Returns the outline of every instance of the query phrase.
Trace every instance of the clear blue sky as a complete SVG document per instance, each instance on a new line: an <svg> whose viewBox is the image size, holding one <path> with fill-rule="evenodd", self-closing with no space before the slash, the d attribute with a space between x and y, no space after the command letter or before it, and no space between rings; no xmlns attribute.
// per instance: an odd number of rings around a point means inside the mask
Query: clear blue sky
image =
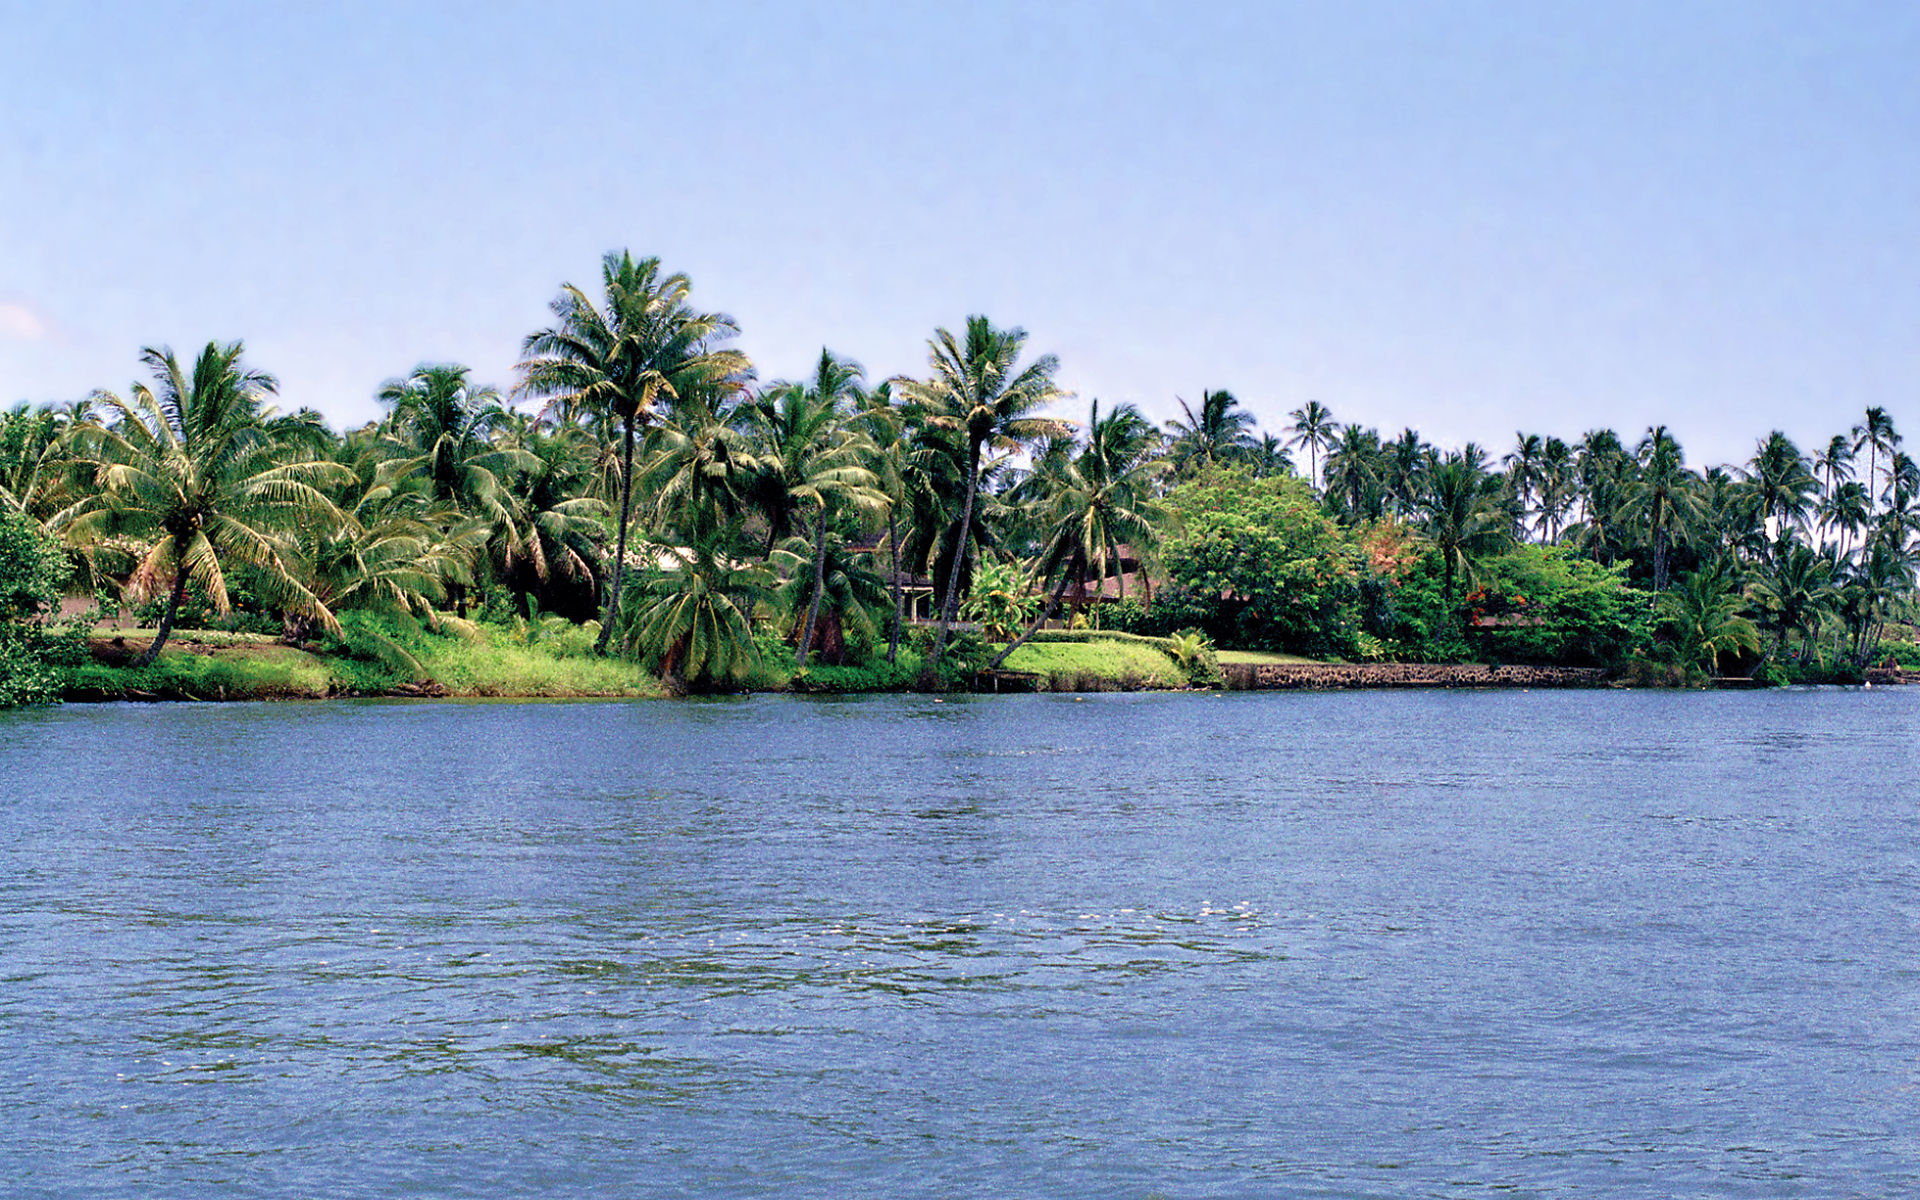
<svg viewBox="0 0 1920 1200"><path fill-rule="evenodd" d="M1920 6L1831 3L846 4L832 5L21 4L0 0L0 402L61 400L135 379L140 345L245 338L252 362L281 376L285 406L313 405L342 425L375 416L374 387L422 360L461 360L500 384L561 281L592 283L602 251L625 246L693 276L697 301L735 314L764 377L801 374L824 343L883 374L921 369L930 330L977 312L1027 328L1081 399L1132 400L1159 418L1204 387L1229 387L1272 429L1309 398L1349 420L1507 449L1517 428L1570 437L1604 423L1629 436L1668 420L1698 462L1740 458L1773 426L1810 445L1880 403L1920 436L1920 154Z"/></svg>

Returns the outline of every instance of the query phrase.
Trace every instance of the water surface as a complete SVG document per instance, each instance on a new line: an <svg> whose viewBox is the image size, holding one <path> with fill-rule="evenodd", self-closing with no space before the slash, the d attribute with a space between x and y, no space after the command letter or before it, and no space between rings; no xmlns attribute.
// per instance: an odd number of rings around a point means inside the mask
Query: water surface
<svg viewBox="0 0 1920 1200"><path fill-rule="evenodd" d="M733 700L695 703L76 706L0 717L0 1190L8 1196L1622 1196L1899 1196L1920 1193L1920 688L1729 694L1513 692Z"/></svg>

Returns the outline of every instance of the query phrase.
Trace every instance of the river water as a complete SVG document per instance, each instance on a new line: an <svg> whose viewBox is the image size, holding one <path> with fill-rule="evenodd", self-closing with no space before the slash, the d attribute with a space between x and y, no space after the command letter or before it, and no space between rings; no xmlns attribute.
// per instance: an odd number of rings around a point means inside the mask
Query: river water
<svg viewBox="0 0 1920 1200"><path fill-rule="evenodd" d="M9 1197L438 1196L840 1197L1915 1196L1920 1173L1920 688L1707 694L1602 691L731 700L616 704L380 703L70 707L0 716L0 1190Z"/></svg>

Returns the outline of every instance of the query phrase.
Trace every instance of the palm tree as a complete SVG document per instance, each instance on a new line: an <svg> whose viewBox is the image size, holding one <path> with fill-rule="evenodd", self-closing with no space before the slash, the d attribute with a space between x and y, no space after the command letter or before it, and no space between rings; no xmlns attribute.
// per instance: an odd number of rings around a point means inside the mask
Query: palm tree
<svg viewBox="0 0 1920 1200"><path fill-rule="evenodd" d="M1318 402L1310 400L1307 404L1288 413L1294 423L1288 430L1294 435L1288 442L1289 446L1306 448L1310 455L1310 467L1309 482L1317 488L1322 486L1319 471L1319 457L1322 450L1331 448L1341 427L1326 407Z"/></svg>
<svg viewBox="0 0 1920 1200"><path fill-rule="evenodd" d="M97 491L60 512L51 524L75 542L121 535L153 539L128 584L136 599L172 583L155 638L133 665L144 668L157 658L168 639L190 580L198 584L221 613L230 610L226 581L229 566L249 567L260 585L288 611L313 618L324 628L336 627L331 611L295 575L285 532L302 525L339 523L344 516L319 488L345 471L336 463L320 460L277 461L263 398L277 390L273 377L241 365L242 344L207 344L187 376L170 349L143 348L141 360L155 375L155 388L136 383L130 402L106 393L98 398L118 419L99 436L89 467Z"/></svg>
<svg viewBox="0 0 1920 1200"><path fill-rule="evenodd" d="M1200 405L1197 410L1176 396L1186 419L1168 421L1167 429L1172 438L1171 451L1178 475L1186 478L1207 467L1247 457L1257 444L1252 434L1255 418L1239 408L1237 399L1228 391L1203 389Z"/></svg>
<svg viewBox="0 0 1920 1200"><path fill-rule="evenodd" d="M593 451L584 432L570 425L550 434L533 430L516 439L516 447L525 457L503 484L498 518L489 531L488 551L498 577L518 598L523 615L532 613L527 598L538 591L542 608L552 608L556 589L563 595L593 594L611 512L609 504L588 491Z"/></svg>
<svg viewBox="0 0 1920 1200"><path fill-rule="evenodd" d="M1540 435L1521 432L1516 434L1515 449L1504 456L1502 462L1507 468L1513 492L1523 514L1532 511L1540 497L1544 480L1545 445Z"/></svg>
<svg viewBox="0 0 1920 1200"><path fill-rule="evenodd" d="M887 663L895 663L905 618L905 595L902 582L900 514L907 501L906 476L908 457L909 415L904 407L895 407L891 381L884 381L859 393L855 398L871 448L869 464L875 475L877 488L887 500L888 583L893 610L888 636Z"/></svg>
<svg viewBox="0 0 1920 1200"><path fill-rule="evenodd" d="M1746 591L1776 635L1776 652L1784 651L1789 634L1798 632L1804 637L1799 658L1804 661L1811 653L1822 617L1833 609L1839 597L1832 585L1832 563L1801 542L1793 541L1780 548L1756 573Z"/></svg>
<svg viewBox="0 0 1920 1200"><path fill-rule="evenodd" d="M1117 592L1124 599L1124 573L1120 573L1119 545L1131 544L1138 558L1146 556L1166 512L1154 493L1155 480L1171 466L1163 459L1149 458L1150 443L1140 435L1145 419L1125 404L1103 417L1095 400L1090 411L1087 446L1077 455L1049 454L1041 458L1034 477L1046 540L1033 566L1032 579L1036 587L1054 581L1048 602L1024 632L993 659L988 669L996 669L1055 615L1069 585L1084 582L1091 567L1094 578L1105 580L1110 554L1120 581Z"/></svg>
<svg viewBox="0 0 1920 1200"><path fill-rule="evenodd" d="M1759 634L1753 623L1740 614L1744 604L1738 588L1722 572L1703 570L1689 573L1673 590L1661 592L1656 602L1663 621L1676 637L1681 652L1688 662L1714 675L1720 653L1759 650Z"/></svg>
<svg viewBox="0 0 1920 1200"><path fill-rule="evenodd" d="M618 617L633 501L633 460L638 427L654 422L656 405L698 384L747 371L745 355L719 344L738 333L738 325L725 314L699 312L689 305L691 282L685 274L662 275L658 258L635 259L626 251L606 254L602 260L603 308L569 283L551 306L557 324L532 334L523 342L522 391L549 400L564 417L593 412L620 426L620 494L613 563L597 652L604 654Z"/></svg>
<svg viewBox="0 0 1920 1200"><path fill-rule="evenodd" d="M1842 481L1822 503L1819 510L1822 527L1829 533L1837 532L1840 536L1838 545L1841 554L1850 554L1857 536L1868 526L1870 519L1870 503L1866 487L1857 481Z"/></svg>
<svg viewBox="0 0 1920 1200"><path fill-rule="evenodd" d="M1472 459L1459 452L1449 454L1429 469L1423 526L1442 556L1445 592L1450 599L1456 594L1456 579L1473 580L1473 557L1501 549L1512 542L1512 523L1499 498L1500 480L1483 472Z"/></svg>
<svg viewBox="0 0 1920 1200"><path fill-rule="evenodd" d="M836 515L853 510L878 510L889 504L876 476L865 465L871 446L853 420L852 403L859 394L862 371L859 364L823 349L812 378L802 383L777 385L750 410L759 434L763 478L769 480L770 524L777 530L791 525L796 515L810 512L813 526L812 595L800 633L797 668L805 669L813 639L814 627L826 589L825 571L830 527Z"/></svg>
<svg viewBox="0 0 1920 1200"><path fill-rule="evenodd" d="M924 689L937 684L938 668L959 603L959 582L966 563L984 450L990 446L1014 446L1060 431L1062 423L1033 415L1062 395L1053 380L1059 363L1051 354L1039 357L1022 369L1015 369L1027 336L1024 329L996 330L984 316L969 316L963 343L942 327L929 342L931 379L905 382L902 387L930 425L961 433L966 439L966 489L959 522L960 536L932 644L919 682Z"/></svg>
<svg viewBox="0 0 1920 1200"><path fill-rule="evenodd" d="M1577 489L1573 452L1566 442L1556 437L1548 437L1542 449L1539 483L1539 515L1538 532L1543 542L1557 541L1564 522L1574 503Z"/></svg>
<svg viewBox="0 0 1920 1200"><path fill-rule="evenodd" d="M1760 443L1744 474L1757 506L1760 519L1768 523L1776 537L1790 528L1805 528L1819 486L1805 458L1787 435L1777 429Z"/></svg>
<svg viewBox="0 0 1920 1200"><path fill-rule="evenodd" d="M1377 430L1349 424L1342 431L1327 460L1323 485L1327 506L1354 522L1379 517L1384 510L1385 494L1385 466Z"/></svg>
<svg viewBox="0 0 1920 1200"><path fill-rule="evenodd" d="M1866 410L1864 423L1853 428L1853 450L1857 452L1862 447L1869 449L1869 466L1865 481L1869 494L1870 511L1877 511L1882 494L1876 481L1878 457L1883 453L1890 456L1893 450L1901 441L1891 417L1883 407L1870 407Z"/></svg>
<svg viewBox="0 0 1920 1200"><path fill-rule="evenodd" d="M884 610L889 598L888 588L869 562L849 552L845 542L830 542L824 559L816 561L814 547L804 538L793 538L775 554L787 564L787 578L778 595L781 607L795 616L789 634L802 650L798 663L803 668L809 649L818 654L822 662L843 662L848 632L870 642L878 629L873 613Z"/></svg>
<svg viewBox="0 0 1920 1200"><path fill-rule="evenodd" d="M1294 465L1283 440L1272 434L1263 434L1249 452L1255 478L1290 476L1294 474Z"/></svg>
<svg viewBox="0 0 1920 1200"><path fill-rule="evenodd" d="M726 550L736 542L737 529L723 529L706 536L684 553L679 569L654 572L638 580L632 641L637 642L648 663L666 680L682 687L700 687L742 678L757 658L747 610L754 601L770 596L771 577L761 563L738 563L727 557Z"/></svg>
<svg viewBox="0 0 1920 1200"><path fill-rule="evenodd" d="M1384 447L1386 476L1385 488L1388 500L1397 516L1405 518L1416 512L1424 491L1427 465L1432 456L1432 448L1423 441L1416 430L1407 427L1402 434Z"/></svg>
<svg viewBox="0 0 1920 1200"><path fill-rule="evenodd" d="M1686 539L1690 526L1704 515L1705 506L1700 496L1698 477L1685 468L1682 450L1665 426L1651 427L1639 447L1639 476L1624 487L1620 500L1622 517L1642 530L1651 549L1654 591L1664 591L1668 581L1668 554L1672 543Z"/></svg>
<svg viewBox="0 0 1920 1200"><path fill-rule="evenodd" d="M1853 451L1847 435L1834 435L1823 449L1815 455L1812 466L1815 473L1824 477L1823 501L1831 501L1840 482L1852 479ZM1821 538L1825 540L1827 529L1823 516L1821 526Z"/></svg>

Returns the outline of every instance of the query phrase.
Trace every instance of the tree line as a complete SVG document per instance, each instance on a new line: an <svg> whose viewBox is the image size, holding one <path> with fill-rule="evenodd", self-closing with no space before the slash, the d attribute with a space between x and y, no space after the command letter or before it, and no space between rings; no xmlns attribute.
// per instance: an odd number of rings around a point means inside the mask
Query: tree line
<svg viewBox="0 0 1920 1200"><path fill-rule="evenodd" d="M1808 454L1778 430L1759 440L1747 463L1695 469L1664 425L1631 440L1602 428L1571 442L1522 432L1504 454L1474 444L1443 451L1410 428L1391 438L1309 401L1269 432L1226 390L1204 389L1162 427L1130 405L1089 404L1084 421L1063 420L1056 358L1027 355L1027 334L977 316L932 336L923 375L870 381L857 362L825 349L807 378L761 382L729 316L695 305L689 278L623 252L604 257L597 288L561 287L547 326L526 336L510 392L481 385L459 364L423 364L379 387L382 419L339 433L314 411L278 412L276 379L247 362L241 343L210 343L188 362L157 346L140 355L149 377L128 389L0 413L0 506L13 524L59 546L78 588L150 615L156 632L137 664L158 657L183 615L245 613L301 643L331 636L349 611L456 625L478 617L558 615L594 625L594 652L629 656L683 687L725 686L774 638L791 645L798 671L819 660L911 663L922 687L939 686L958 635L968 666L997 665L1047 621L1092 621L1143 632L1202 631L1222 643L1361 657L1622 656L1655 653L1707 670L1740 654L1780 664L1866 664L1912 609L1920 473L1882 407ZM981 624L1005 645L984 651L967 630ZM925 620L910 620L909 592L928 596ZM32 569L44 607L45 555Z"/></svg>

